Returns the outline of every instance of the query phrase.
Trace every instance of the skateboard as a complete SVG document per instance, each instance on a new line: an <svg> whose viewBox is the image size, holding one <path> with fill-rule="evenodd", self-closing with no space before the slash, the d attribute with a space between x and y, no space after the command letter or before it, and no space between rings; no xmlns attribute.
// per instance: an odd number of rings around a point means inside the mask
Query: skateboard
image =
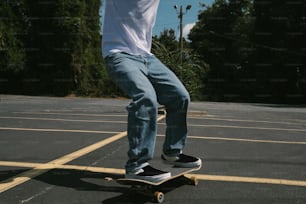
<svg viewBox="0 0 306 204"><path fill-rule="evenodd" d="M184 168L172 167L164 170L170 171L172 176L164 180L157 182L152 182L144 180L134 179L122 178L114 179L116 182L122 185L126 185L131 186L131 190L133 190L137 193L144 194L142 195L148 196L154 199L154 202L161 203L163 202L165 198L165 194L164 193L161 189L161 185L171 181L172 180L182 177L186 179L187 179L188 184L196 186L197 184L198 186L198 181L196 177L187 177L186 174L199 170L202 167L200 166L193 168Z"/></svg>

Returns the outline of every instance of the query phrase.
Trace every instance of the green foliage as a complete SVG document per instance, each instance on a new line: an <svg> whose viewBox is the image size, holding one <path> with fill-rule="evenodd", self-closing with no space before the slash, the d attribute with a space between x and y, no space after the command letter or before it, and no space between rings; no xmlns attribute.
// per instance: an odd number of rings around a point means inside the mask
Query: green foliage
<svg viewBox="0 0 306 204"><path fill-rule="evenodd" d="M1 78L6 78L1 80L1 92L29 94L48 94L64 96L71 93L81 95L104 95L109 93L109 89L105 83L109 81L105 71L101 51L101 40L99 23L99 12L100 0L87 1L83 0L63 0L47 1L25 0L14 0L10 1L1 1L0 42L1 49L0 54L1 55L0 70ZM12 74L16 75L14 79L8 79Z"/></svg>
<svg viewBox="0 0 306 204"><path fill-rule="evenodd" d="M7 26L0 22L0 57L1 61L0 62L0 66L1 68L0 73L9 73L13 75L15 75L19 73L23 70L24 66L25 58L25 53L23 49L23 45L21 41L16 37L16 33L14 29L14 28Z"/></svg>
<svg viewBox="0 0 306 204"><path fill-rule="evenodd" d="M22 21L20 13L20 5L15 1L1 1L0 4L0 60L1 58L0 65L0 73L2 76L10 76L19 74L24 69L25 57L25 52L23 48L23 43L19 36L22 31Z"/></svg>
<svg viewBox="0 0 306 204"><path fill-rule="evenodd" d="M184 39L183 44L184 49L180 53L177 39L174 30L165 30L158 36L153 36L153 53L172 70L173 70L186 86L193 100L243 101L283 103L305 103L306 95L306 52L305 48L306 40L306 3L302 1L290 2L283 0L277 1L245 0L215 0L211 6L202 8L199 14L197 23L189 35L189 42ZM122 92L112 83L107 74L101 52L101 43L99 13L100 0L60 0L48 1L26 0L5 0L0 2L0 93L63 95L73 94L84 96L123 96Z"/></svg>
<svg viewBox="0 0 306 204"><path fill-rule="evenodd" d="M210 66L205 91L211 100L230 101L252 101L280 103L300 103L305 101L305 52L303 51L305 47L305 19L306 3L302 2L288 4L286 0L276 2L272 1L248 0L239 1L235 0L216 0L211 7L206 7L199 15L199 20L196 25L192 30L189 36L191 40L191 46Z"/></svg>
<svg viewBox="0 0 306 204"><path fill-rule="evenodd" d="M306 80L306 66L305 68L306 60L305 44L306 42L306 22L305 18L306 4L305 2L301 2L291 3L284 0L262 4L259 0L254 0L254 14L256 20L251 38L252 42L254 42L256 48L250 57L252 64L250 67L258 80L257 86L261 87L258 92L265 96L265 100L286 102L284 103L296 102L300 103L305 102L306 96Z"/></svg>
<svg viewBox="0 0 306 204"><path fill-rule="evenodd" d="M65 46L70 47L69 53L71 61L70 62L70 66L72 70L73 79L75 87L74 88L74 92L79 95L101 95L103 91L103 87L107 87L104 82L106 78L103 61L100 49L101 41L101 37L99 34L99 7L100 1L94 1L88 2L79 0L77 1L59 1L57 12L56 11L57 16L63 16L60 21L57 21L57 25L61 31L63 36L68 33Z"/></svg>
<svg viewBox="0 0 306 204"><path fill-rule="evenodd" d="M153 39L153 45L152 52L167 66L173 71L184 84L189 92L192 99L195 100L199 100L204 98L203 91L203 81L206 76L206 70L208 66L200 59L198 55L192 53L191 49L185 48L183 54L183 63L181 64L177 63L180 61L180 52L178 49L178 43L175 38L175 34L173 30L164 30L159 37L155 36ZM185 42L185 47L188 44Z"/></svg>

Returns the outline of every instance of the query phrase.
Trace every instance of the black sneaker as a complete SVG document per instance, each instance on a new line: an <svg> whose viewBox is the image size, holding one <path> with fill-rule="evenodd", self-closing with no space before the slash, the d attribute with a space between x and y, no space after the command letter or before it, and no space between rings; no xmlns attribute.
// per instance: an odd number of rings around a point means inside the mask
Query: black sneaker
<svg viewBox="0 0 306 204"><path fill-rule="evenodd" d="M190 156L183 154L181 154L177 156L167 156L163 154L162 153L161 157L164 162L170 164L174 165L176 167L190 168L199 167L203 164L202 163L201 159L196 157Z"/></svg>
<svg viewBox="0 0 306 204"><path fill-rule="evenodd" d="M169 172L162 171L154 168L149 165L135 172L131 173L127 173L125 176L125 178L132 179L136 179L148 181L153 182L158 182L166 179L170 177L171 177L171 173Z"/></svg>

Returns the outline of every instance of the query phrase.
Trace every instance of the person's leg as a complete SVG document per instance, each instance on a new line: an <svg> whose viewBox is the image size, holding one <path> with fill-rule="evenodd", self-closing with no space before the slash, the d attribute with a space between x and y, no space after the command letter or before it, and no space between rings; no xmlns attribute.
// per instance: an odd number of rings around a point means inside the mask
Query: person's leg
<svg viewBox="0 0 306 204"><path fill-rule="evenodd" d="M187 125L186 116L189 103L190 99L188 92L180 81L172 71L170 70L155 57L149 57L149 78L153 85L156 91L159 104L165 105L166 111L166 136L163 149L164 153L168 155L178 155L182 150L184 148L187 135Z"/></svg>
<svg viewBox="0 0 306 204"><path fill-rule="evenodd" d="M149 57L149 78L153 85L156 91L159 104L165 105L166 111L166 135L163 147L163 152L164 156L163 159L168 159L178 161L179 159L179 163L174 164L179 165L186 167L199 166L201 161L200 159L194 157L190 157L186 155L182 156L182 158L178 158L182 153L183 149L184 149L187 137L187 116L188 106L190 102L190 97L188 92L184 86L174 73L170 70L154 56Z"/></svg>
<svg viewBox="0 0 306 204"><path fill-rule="evenodd" d="M128 133L129 149L128 153L129 159L126 164L126 168L127 176L133 176L135 179L140 173L140 176L146 176L151 180L164 178L170 176L170 174L166 172L157 171L154 169L148 167L148 161L153 158L155 144L157 124L157 107L158 107L156 94L154 89L147 77L147 68L144 59L139 56L130 55L125 53L116 53L106 58L106 64L109 75L115 82L126 94L132 98L132 102L127 106L128 114ZM144 169L148 169L149 173L143 173Z"/></svg>
<svg viewBox="0 0 306 204"><path fill-rule="evenodd" d="M129 146L130 148L128 152L129 159L126 168L129 172L138 168L142 168L142 165L146 165L146 162L152 158L155 144L157 109L157 101L155 91L147 77L147 71L143 61L140 57L122 53L117 53L106 58L107 68L109 75L115 82L128 96L132 98L132 102L127 106L128 114L128 134Z"/></svg>

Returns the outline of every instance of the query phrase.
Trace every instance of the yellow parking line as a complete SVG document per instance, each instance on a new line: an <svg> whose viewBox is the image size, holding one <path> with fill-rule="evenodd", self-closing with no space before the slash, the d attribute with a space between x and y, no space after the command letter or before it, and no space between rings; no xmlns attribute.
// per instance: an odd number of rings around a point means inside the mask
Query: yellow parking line
<svg viewBox="0 0 306 204"><path fill-rule="evenodd" d="M236 122L254 123L259 123L274 124L291 125L296 125L297 123L298 122L302 124L300 125L305 125L305 121L303 121L288 122L284 121L276 121L260 120L261 121L257 120L241 119L228 118L224 118L208 117L203 118L195 117L190 117L190 118L198 120L208 120L219 121Z"/></svg>
<svg viewBox="0 0 306 204"><path fill-rule="evenodd" d="M23 128L5 127L0 127L0 130L17 131L29 131L46 132L61 132L78 133L84 133L101 134L117 134L121 132L107 131L101 131L83 130L78 130L60 129L49 129L31 128Z"/></svg>
<svg viewBox="0 0 306 204"><path fill-rule="evenodd" d="M289 141L267 140L261 140L251 139L233 138L215 137L194 136L190 136L187 138L199 139L210 140L214 140L231 141L246 142L263 143L283 144L287 144L302 145L306 145L306 142L293 141Z"/></svg>
<svg viewBox="0 0 306 204"><path fill-rule="evenodd" d="M12 162L0 161L0 166L28 167L37 167L30 172L26 174L22 174L12 180L18 182L24 182L36 176L38 176L37 173L41 174L51 169L68 169L73 170L88 171L100 173L119 174L121 175L125 173L124 169L97 167L86 166L72 165L54 164L50 163L46 164L35 163L17 162ZM266 178L252 177L228 176L218 175L196 174L187 174L186 177L195 177L199 180L217 181L226 182L254 183L263 184L279 185L292 186L297 186L306 187L306 181L297 180L279 179ZM4 184L0 184L0 193L3 192L4 187L9 188L7 189L14 187L12 183L6 186Z"/></svg>
<svg viewBox="0 0 306 204"><path fill-rule="evenodd" d="M73 122L77 122L94 123L120 123L125 124L126 122L127 121L123 121L115 120L117 121L99 120L88 120L70 119L52 118L44 118L26 117L20 117L4 116L0 116L0 119L12 119L29 120L38 120L43 121L41 120L48 121L56 121Z"/></svg>
<svg viewBox="0 0 306 204"><path fill-rule="evenodd" d="M120 139L127 135L127 132L125 131L106 139L76 151L54 160L47 163L36 166L34 169L27 171L6 180L1 183L0 184L0 193L4 192L12 188L30 180L33 178L38 176L50 170L51 169L55 168L59 165L62 165L78 158L96 150L104 146ZM158 118L158 121L164 119L166 115L163 115Z"/></svg>
<svg viewBox="0 0 306 204"><path fill-rule="evenodd" d="M34 168L40 165L42 165L42 163L37 163L21 162L5 161L0 161L0 166L6 166L15 167L19 167Z"/></svg>
<svg viewBox="0 0 306 204"><path fill-rule="evenodd" d="M223 176L199 174L189 174L185 176L191 177L195 177L200 180L220 181L225 182L233 182L252 183L267 184L280 185L297 186L306 187L306 181L295 180L279 179L264 178L248 177L228 176Z"/></svg>
<svg viewBox="0 0 306 204"><path fill-rule="evenodd" d="M33 169L20 174L14 177L13 177L1 182L0 185L0 194L16 186L26 182L30 180L34 177L38 176L48 171L48 169L40 168L42 166L39 166Z"/></svg>
<svg viewBox="0 0 306 204"><path fill-rule="evenodd" d="M69 113L53 112L12 112L15 114L22 114L39 115L56 115L73 116L82 116L99 117L125 117L128 115L124 114L90 114L74 113Z"/></svg>
<svg viewBox="0 0 306 204"><path fill-rule="evenodd" d="M101 173L123 174L125 173L125 170L123 169L110 168L98 167L89 166L71 165L60 164L50 163L45 164L43 163L36 163L22 162L4 161L0 161L0 166L16 167L31 168L36 168L37 170L56 169L67 169L74 170L89 171ZM1 187L1 183L0 185Z"/></svg>
<svg viewBox="0 0 306 204"><path fill-rule="evenodd" d="M64 169L77 170L84 171L88 171L100 173L118 174L122 175L125 174L125 169L108 168L100 167L85 166L71 165L60 165L56 168Z"/></svg>
<svg viewBox="0 0 306 204"><path fill-rule="evenodd" d="M104 146L120 139L127 135L127 132L123 132L109 138L105 139L101 141L86 147L79 150L71 153L59 158L48 163L52 164L64 164L69 162L75 159L85 155Z"/></svg>
<svg viewBox="0 0 306 204"><path fill-rule="evenodd" d="M244 126L238 126L222 125L201 125L193 124L189 124L190 127L208 127L221 128L225 128L242 129L249 129L262 130L279 131L285 131L302 132L306 132L306 129L289 128L277 128L261 127Z"/></svg>
<svg viewBox="0 0 306 204"><path fill-rule="evenodd" d="M81 149L59 158L45 164L41 164L37 166L33 169L22 173L12 178L10 178L0 184L0 193L1 193L10 189L25 182L29 181L29 180L46 172L53 168L56 168L57 165L62 165L91 152L108 144L115 141L120 139L125 136L126 136L127 132L123 132L116 135L101 141L94 144Z"/></svg>
<svg viewBox="0 0 306 204"><path fill-rule="evenodd" d="M288 144L301 145L306 145L306 142L300 141L290 141L272 140L261 140L251 139L233 138L218 137L214 137L196 136L191 136L191 135L187 137L190 139L196 139L211 140L228 141L245 142L263 143L284 144ZM160 134L159 133L158 137L165 137L164 135Z"/></svg>

